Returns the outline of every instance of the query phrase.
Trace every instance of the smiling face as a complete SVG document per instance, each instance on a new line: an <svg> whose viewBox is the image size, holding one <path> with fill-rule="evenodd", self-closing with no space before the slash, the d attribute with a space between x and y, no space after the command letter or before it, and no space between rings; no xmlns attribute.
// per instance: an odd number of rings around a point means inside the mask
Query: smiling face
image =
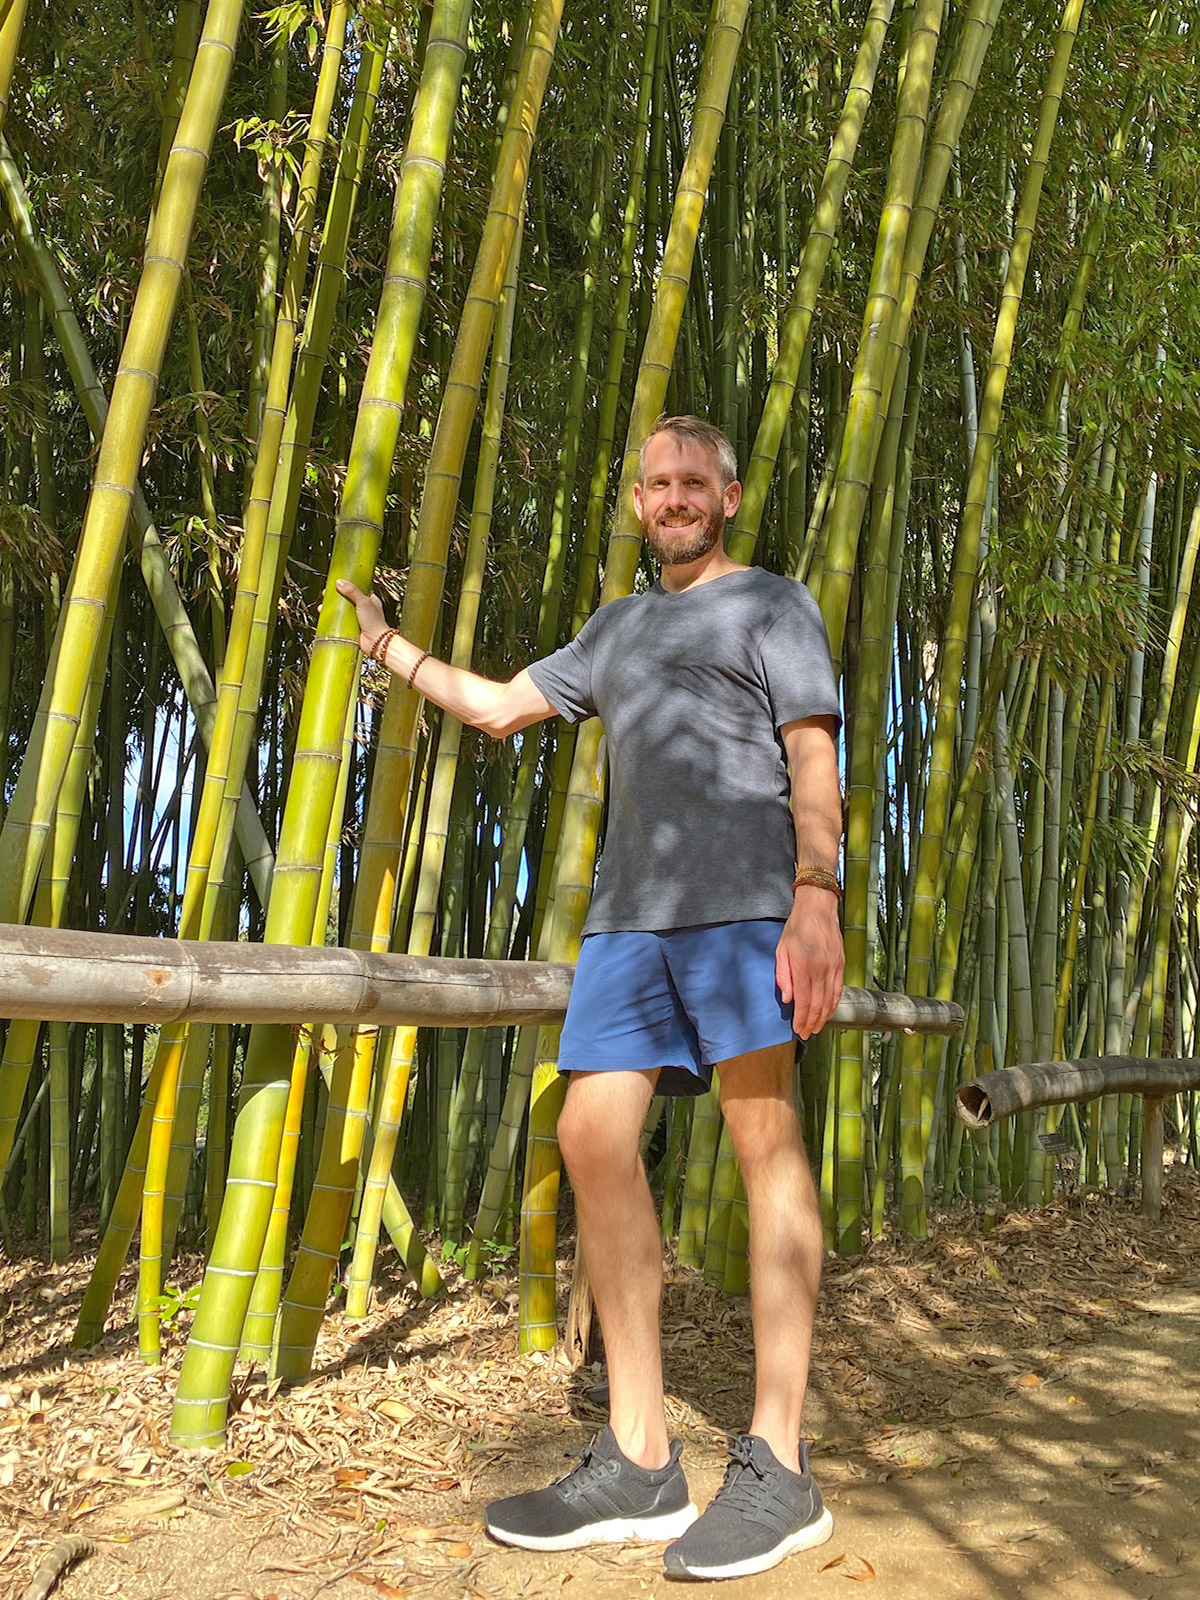
<svg viewBox="0 0 1200 1600"><path fill-rule="evenodd" d="M651 436L644 450L644 477L633 486L634 505L648 543L665 567L698 562L720 546L727 518L734 514L740 499L740 486L735 482L725 484L716 452L701 442L664 431Z"/></svg>

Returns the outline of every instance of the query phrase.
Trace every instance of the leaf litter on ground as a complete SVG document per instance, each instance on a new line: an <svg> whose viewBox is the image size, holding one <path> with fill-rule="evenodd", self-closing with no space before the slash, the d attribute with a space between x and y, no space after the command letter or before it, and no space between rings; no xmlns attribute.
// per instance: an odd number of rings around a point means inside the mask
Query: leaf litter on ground
<svg viewBox="0 0 1200 1600"><path fill-rule="evenodd" d="M225 1449L201 1455L177 1453L169 1444L171 1402L190 1314L164 1330L162 1365L141 1365L131 1316L137 1268L123 1275L105 1339L89 1353L70 1349L72 1328L94 1259L95 1237L74 1261L53 1267L34 1254L0 1266L0 1588L15 1593L66 1533L97 1540L94 1568L132 1537L142 1575L138 1587L123 1573L121 1595L153 1594L155 1550L196 1515L270 1530L271 1592L311 1595L286 1568L372 1571L363 1554L384 1532L408 1551L409 1568L378 1575L383 1582L435 1594L443 1574L489 1548L478 1520L483 1501L510 1491L512 1473L533 1444L571 1449L603 1416L585 1397L599 1374L573 1371L561 1349L526 1357L518 1354L513 1274L470 1286L446 1269L452 1292L440 1302L420 1302L388 1257L367 1319L352 1321L336 1308L324 1322L310 1381L288 1391L254 1368L239 1375ZM930 1241L876 1240L859 1259L828 1261L821 1299L808 1421L823 1485L934 1470L958 1474L969 1455L952 1431L974 1416L992 1416L1023 1390L1040 1393L1071 1357L1141 1313L1148 1294L1178 1283L1200 1257L1200 1178L1178 1169L1168 1177L1163 1222L1142 1218L1128 1199L1093 1195L1007 1216L986 1233L965 1209L938 1217ZM697 1273L669 1262L663 1313L671 1430L712 1448L743 1427L750 1394L752 1334L746 1302L726 1300ZM1098 1474L1107 1493L1134 1498L1152 1492L1159 1479L1122 1467ZM182 1295L200 1279L201 1259L177 1260L171 1279ZM559 1286L566 1295L572 1250L565 1238ZM343 1531L356 1545L324 1550Z"/></svg>

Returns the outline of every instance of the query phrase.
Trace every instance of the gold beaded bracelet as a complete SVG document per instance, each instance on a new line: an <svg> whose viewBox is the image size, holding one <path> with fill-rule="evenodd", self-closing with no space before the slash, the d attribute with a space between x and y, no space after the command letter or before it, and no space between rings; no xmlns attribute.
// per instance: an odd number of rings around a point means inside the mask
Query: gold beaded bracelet
<svg viewBox="0 0 1200 1600"><path fill-rule="evenodd" d="M793 891L802 886L813 886L831 891L841 900L843 892L842 887L835 872L816 866L798 867L793 882Z"/></svg>

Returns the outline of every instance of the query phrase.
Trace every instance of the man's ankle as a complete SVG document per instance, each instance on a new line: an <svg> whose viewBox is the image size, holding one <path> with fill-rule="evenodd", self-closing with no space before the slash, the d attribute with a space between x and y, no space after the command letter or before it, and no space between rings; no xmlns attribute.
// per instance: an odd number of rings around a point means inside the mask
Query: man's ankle
<svg viewBox="0 0 1200 1600"><path fill-rule="evenodd" d="M641 1427L622 1429L610 1420L610 1425L619 1448L626 1459L645 1470L653 1471L662 1469L668 1464L670 1457L670 1447L665 1428L651 1430Z"/></svg>
<svg viewBox="0 0 1200 1600"><path fill-rule="evenodd" d="M752 1435L763 1439L781 1465L791 1472L800 1474L799 1440L797 1436L766 1426L757 1428L752 1422L750 1430Z"/></svg>

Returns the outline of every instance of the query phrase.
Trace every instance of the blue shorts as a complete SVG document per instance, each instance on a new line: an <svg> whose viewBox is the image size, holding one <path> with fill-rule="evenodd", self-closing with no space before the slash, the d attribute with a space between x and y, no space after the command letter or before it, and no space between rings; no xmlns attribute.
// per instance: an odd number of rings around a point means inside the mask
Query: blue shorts
<svg viewBox="0 0 1200 1600"><path fill-rule="evenodd" d="M697 1095L711 1087L713 1065L747 1052L794 1041L791 1004L784 1005L775 981L775 954L784 922L772 919L710 924L662 932L626 931L592 934L583 940L560 1042L559 1072L661 1069L656 1092L669 1095Z"/></svg>

